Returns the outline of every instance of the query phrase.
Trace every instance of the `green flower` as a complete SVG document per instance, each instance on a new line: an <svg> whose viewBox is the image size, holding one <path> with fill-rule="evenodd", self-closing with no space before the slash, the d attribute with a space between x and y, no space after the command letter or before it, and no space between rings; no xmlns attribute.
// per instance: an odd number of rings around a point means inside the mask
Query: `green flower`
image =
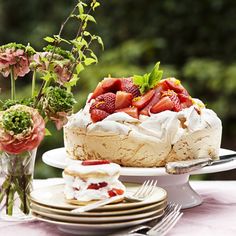
<svg viewBox="0 0 236 236"><path fill-rule="evenodd" d="M7 131L15 133L13 134L15 135L20 134L32 127L32 122L30 113L20 110L12 110L8 112L3 113L2 122L3 128Z"/></svg>
<svg viewBox="0 0 236 236"><path fill-rule="evenodd" d="M6 110L12 106L19 104L21 105L25 105L31 107L35 106L34 105L34 99L32 98L25 98L17 100L8 99L5 101L4 102L3 107L2 105L2 110Z"/></svg>

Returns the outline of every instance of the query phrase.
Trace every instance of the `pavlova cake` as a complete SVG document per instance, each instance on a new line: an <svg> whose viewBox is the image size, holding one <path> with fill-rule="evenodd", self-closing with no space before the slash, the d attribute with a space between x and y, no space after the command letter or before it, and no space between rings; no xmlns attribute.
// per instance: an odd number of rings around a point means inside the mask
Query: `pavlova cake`
<svg viewBox="0 0 236 236"><path fill-rule="evenodd" d="M125 194L125 186L118 180L120 173L120 167L119 165L106 160L88 160L80 162L67 166L63 172L63 177L65 182L64 193L67 202L74 204L86 204L92 201L100 200L105 199L116 196L121 196L120 200Z"/></svg>
<svg viewBox="0 0 236 236"><path fill-rule="evenodd" d="M106 159L123 166L140 167L154 167L163 166L168 162L173 161L195 159L203 157L210 157L214 159L218 158L221 140L222 128L221 122L213 110L207 109L200 100L192 98L179 80L172 78L161 79L163 73L159 69L159 63L157 63L152 72L143 76L135 76L128 78L105 78L99 83L93 93L89 95L85 107L77 113L72 115L64 129L64 140L66 152L70 158L79 160L100 159Z"/></svg>

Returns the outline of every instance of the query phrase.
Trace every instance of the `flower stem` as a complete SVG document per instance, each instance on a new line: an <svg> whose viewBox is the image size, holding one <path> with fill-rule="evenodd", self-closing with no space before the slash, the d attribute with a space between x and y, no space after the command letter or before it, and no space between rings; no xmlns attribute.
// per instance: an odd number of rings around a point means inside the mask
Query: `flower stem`
<svg viewBox="0 0 236 236"><path fill-rule="evenodd" d="M32 82L32 92L31 95L33 99L35 95L35 90L36 76L36 70L33 71Z"/></svg>
<svg viewBox="0 0 236 236"><path fill-rule="evenodd" d="M14 70L14 67L12 66L10 71L11 83L11 99L14 100L15 100L16 96L15 85Z"/></svg>

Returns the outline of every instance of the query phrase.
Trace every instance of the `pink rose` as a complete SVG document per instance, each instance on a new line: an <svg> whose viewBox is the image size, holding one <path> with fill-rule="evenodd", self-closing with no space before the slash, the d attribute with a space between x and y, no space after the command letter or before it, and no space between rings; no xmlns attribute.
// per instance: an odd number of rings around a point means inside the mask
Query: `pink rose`
<svg viewBox="0 0 236 236"><path fill-rule="evenodd" d="M12 66L13 66L15 79L19 76L22 77L30 71L29 66L29 59L27 54L21 49L7 48L4 50L0 51L0 72L4 77L8 77L10 73L11 67Z"/></svg>
<svg viewBox="0 0 236 236"><path fill-rule="evenodd" d="M23 152L32 150L37 147L38 147L42 140L43 140L45 133L45 124L44 120L37 110L27 106L23 105L17 105L10 107L8 110L0 112L0 125L2 120L2 119L4 112L8 112L10 110L15 110L20 109L20 110L28 112L31 116L32 121L33 125L29 131L29 132L24 133L15 135L16 134L11 134L8 131L4 130L3 126L1 124L0 127L0 150L3 151L14 154L18 154Z"/></svg>

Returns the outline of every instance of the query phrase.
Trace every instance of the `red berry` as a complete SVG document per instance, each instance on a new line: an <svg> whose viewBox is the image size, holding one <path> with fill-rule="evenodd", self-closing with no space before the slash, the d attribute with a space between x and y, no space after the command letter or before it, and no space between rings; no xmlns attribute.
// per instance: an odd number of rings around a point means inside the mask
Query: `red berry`
<svg viewBox="0 0 236 236"><path fill-rule="evenodd" d="M115 111L115 107L116 95L113 93L109 92L104 94L103 94L97 97L95 103L96 108L99 109L103 110L109 113L113 113Z"/></svg>
<svg viewBox="0 0 236 236"><path fill-rule="evenodd" d="M134 106L138 108L140 110L146 106L150 101L154 95L155 94L155 90L153 89L151 90L150 90L145 94L139 97L133 99L132 104L132 106Z"/></svg>
<svg viewBox="0 0 236 236"><path fill-rule="evenodd" d="M162 86L161 84L157 86L154 90L155 90L155 94L154 95L150 101L140 112L140 114L144 115L149 116L149 112L152 106L156 104L161 98L161 91L163 91L164 90L163 85Z"/></svg>
<svg viewBox="0 0 236 236"><path fill-rule="evenodd" d="M119 195L120 195L124 194L124 190L115 188L112 188L112 189L108 191L109 196L112 197Z"/></svg>
<svg viewBox="0 0 236 236"><path fill-rule="evenodd" d="M105 78L102 82L102 87L105 91L106 92L115 92L120 90L121 88L121 83L120 79L116 78Z"/></svg>
<svg viewBox="0 0 236 236"><path fill-rule="evenodd" d="M169 96L169 97L173 103L174 104L173 111L179 112L178 111L182 110L182 107L179 99L177 94L172 90L167 90L169 91L164 92L162 96Z"/></svg>
<svg viewBox="0 0 236 236"><path fill-rule="evenodd" d="M102 120L106 118L106 117L110 115L108 112L98 109L92 109L90 112L91 118L93 122L97 122Z"/></svg>
<svg viewBox="0 0 236 236"><path fill-rule="evenodd" d="M117 112L124 112L133 117L137 119L139 118L138 109L135 107L126 107L128 108L124 108L120 109L114 111Z"/></svg>
<svg viewBox="0 0 236 236"><path fill-rule="evenodd" d="M86 188L89 189L93 189L97 190L101 188L105 187L109 184L106 182L103 182L99 183L92 183Z"/></svg>
<svg viewBox="0 0 236 236"><path fill-rule="evenodd" d="M174 104L169 97L170 96L166 96L164 97L163 97L150 109L151 113L157 113L167 110L172 110L174 108Z"/></svg>
<svg viewBox="0 0 236 236"><path fill-rule="evenodd" d="M116 94L115 105L115 109L119 109L123 108L128 107L131 105L133 96L131 93L129 93L122 91L118 91Z"/></svg>
<svg viewBox="0 0 236 236"><path fill-rule="evenodd" d="M99 189L99 185L95 183L96 184L92 183L86 188L89 189L93 189L98 190Z"/></svg>
<svg viewBox="0 0 236 236"><path fill-rule="evenodd" d="M90 165L99 165L106 164L110 164L110 161L108 160L83 160L81 164L85 166Z"/></svg>
<svg viewBox="0 0 236 236"><path fill-rule="evenodd" d="M175 83L174 79L173 81L169 79L167 79L163 82L165 82L168 88L169 89L175 91L176 93L180 93L183 92L184 88L183 87L177 79Z"/></svg>
<svg viewBox="0 0 236 236"><path fill-rule="evenodd" d="M139 86L137 86L133 83L131 78L123 78L125 79L121 79L121 90L126 92L128 93L130 93L134 96L132 97L136 97L140 96L140 91L138 87Z"/></svg>
<svg viewBox="0 0 236 236"><path fill-rule="evenodd" d="M192 106L193 104L192 98L188 95L184 94L178 94L178 97L180 101L183 108L186 108Z"/></svg>
<svg viewBox="0 0 236 236"><path fill-rule="evenodd" d="M89 102L93 99L94 99L98 96L104 93L105 93L105 91L102 86L102 82L99 82L92 95L90 99L89 98Z"/></svg>

